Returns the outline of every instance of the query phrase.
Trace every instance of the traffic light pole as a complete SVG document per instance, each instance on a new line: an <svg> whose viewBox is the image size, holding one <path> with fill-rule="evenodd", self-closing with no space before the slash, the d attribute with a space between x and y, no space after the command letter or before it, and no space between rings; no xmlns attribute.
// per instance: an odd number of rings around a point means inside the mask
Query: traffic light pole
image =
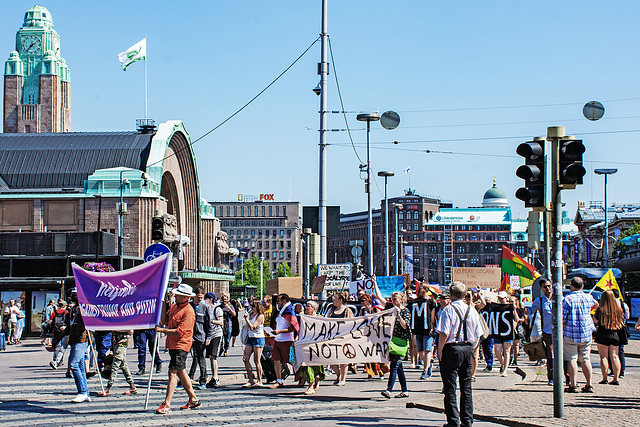
<svg viewBox="0 0 640 427"><path fill-rule="evenodd" d="M551 142L551 187L552 209L551 227L553 236L551 249L553 262L552 267L552 280L554 288L553 295L553 351L555 356L553 360L553 371L554 417L562 418L564 414L564 398L563 349L563 334L562 311L563 290L562 277L562 212L559 155L560 139L565 136L565 128L559 127L547 127L547 137Z"/></svg>

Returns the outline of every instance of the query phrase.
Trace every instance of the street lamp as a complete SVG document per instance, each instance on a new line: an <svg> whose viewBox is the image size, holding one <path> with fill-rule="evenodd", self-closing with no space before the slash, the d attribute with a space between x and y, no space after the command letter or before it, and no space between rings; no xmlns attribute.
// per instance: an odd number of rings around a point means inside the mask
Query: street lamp
<svg viewBox="0 0 640 427"><path fill-rule="evenodd" d="M619 170L615 169L595 169L594 172L599 175L604 175L604 213L605 231L603 251L604 259L604 265L606 269L608 266L608 260L609 256L608 247L608 217L607 194L607 189L608 175L614 174Z"/></svg>
<svg viewBox="0 0 640 427"><path fill-rule="evenodd" d="M395 253L396 257L395 268L395 275L399 275L399 255L398 248L399 232L398 215L398 211L403 209L403 205L399 203L392 203L390 206L395 209L395 228L394 232L395 236Z"/></svg>
<svg viewBox="0 0 640 427"><path fill-rule="evenodd" d="M379 121L381 116L377 113L365 113L363 114L358 114L356 118L359 121L363 121L367 122L366 140L367 152L367 163L366 167L367 171L367 189L368 211L368 260L369 274L374 275L373 266L373 236L372 221L371 198L371 188L370 153L370 125L371 121Z"/></svg>
<svg viewBox="0 0 640 427"><path fill-rule="evenodd" d="M394 172L388 171L378 171L378 176L384 177L385 183L385 226L384 224L385 230L385 270L386 276L390 276L389 259L389 252L388 229L388 209L387 184L388 177L394 176Z"/></svg>
<svg viewBox="0 0 640 427"><path fill-rule="evenodd" d="M101 215L102 195L100 194L94 194L93 196L97 198L98 198L99 204L98 209L97 230L96 247L95 258L95 262L99 261L100 244L101 238Z"/></svg>

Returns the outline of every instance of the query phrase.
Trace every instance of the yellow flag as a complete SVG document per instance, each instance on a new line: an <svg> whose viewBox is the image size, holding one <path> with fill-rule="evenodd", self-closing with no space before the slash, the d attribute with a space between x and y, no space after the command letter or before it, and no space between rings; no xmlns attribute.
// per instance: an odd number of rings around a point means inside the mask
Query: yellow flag
<svg viewBox="0 0 640 427"><path fill-rule="evenodd" d="M622 298L622 293L612 272L612 269L609 269L605 275L599 280L595 287L605 290L610 290L617 289L619 293L621 300Z"/></svg>

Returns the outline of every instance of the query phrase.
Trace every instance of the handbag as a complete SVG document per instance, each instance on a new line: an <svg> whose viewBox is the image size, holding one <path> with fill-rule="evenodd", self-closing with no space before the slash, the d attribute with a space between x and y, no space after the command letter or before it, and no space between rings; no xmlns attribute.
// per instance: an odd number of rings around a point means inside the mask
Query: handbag
<svg viewBox="0 0 640 427"><path fill-rule="evenodd" d="M540 339L524 344L523 347L524 352L529 356L529 361L537 361L541 360L546 359L546 351L544 343L541 337Z"/></svg>
<svg viewBox="0 0 640 427"><path fill-rule="evenodd" d="M490 335L490 330L487 323L482 314L479 314L480 322L480 324L482 328L482 335L480 336L480 340L486 340Z"/></svg>
<svg viewBox="0 0 640 427"><path fill-rule="evenodd" d="M393 355L401 357L405 356L408 350L409 345L409 341L410 340L394 336L393 336L389 344L389 355Z"/></svg>
<svg viewBox="0 0 640 427"><path fill-rule="evenodd" d="M245 321L240 331L240 339L243 345L246 345L248 341L248 334L249 328L246 323Z"/></svg>

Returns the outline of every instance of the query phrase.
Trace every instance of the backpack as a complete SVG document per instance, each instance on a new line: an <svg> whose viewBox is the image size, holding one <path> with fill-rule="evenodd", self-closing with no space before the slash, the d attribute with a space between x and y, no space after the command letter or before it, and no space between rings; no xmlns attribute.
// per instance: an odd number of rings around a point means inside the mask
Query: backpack
<svg viewBox="0 0 640 427"><path fill-rule="evenodd" d="M65 325L65 320L66 310L61 313L57 311L55 311L55 316L53 321L53 325L54 329L58 332L60 332L62 327Z"/></svg>

